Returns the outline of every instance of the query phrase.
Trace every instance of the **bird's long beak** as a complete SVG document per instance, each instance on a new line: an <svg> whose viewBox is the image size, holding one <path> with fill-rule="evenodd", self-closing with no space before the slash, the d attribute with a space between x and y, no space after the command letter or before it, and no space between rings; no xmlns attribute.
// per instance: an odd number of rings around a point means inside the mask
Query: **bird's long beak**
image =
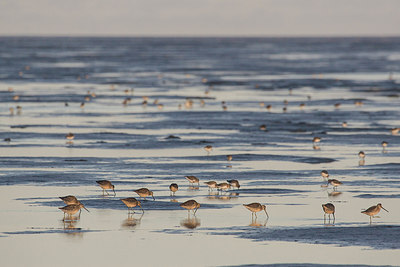
<svg viewBox="0 0 400 267"><path fill-rule="evenodd" d="M84 206L83 207L87 212L91 212Z"/></svg>
<svg viewBox="0 0 400 267"><path fill-rule="evenodd" d="M116 193L113 187L114 196L116 196Z"/></svg>
<svg viewBox="0 0 400 267"><path fill-rule="evenodd" d="M264 210L266 214L267 218L269 218L269 216L266 210Z"/></svg>
<svg viewBox="0 0 400 267"><path fill-rule="evenodd" d="M154 196L152 195L153 200L155 200Z"/></svg>
<svg viewBox="0 0 400 267"><path fill-rule="evenodd" d="M387 212L389 212L389 211L382 207L381 208Z"/></svg>
<svg viewBox="0 0 400 267"><path fill-rule="evenodd" d="M197 207L194 212L195 215L198 209Z"/></svg>

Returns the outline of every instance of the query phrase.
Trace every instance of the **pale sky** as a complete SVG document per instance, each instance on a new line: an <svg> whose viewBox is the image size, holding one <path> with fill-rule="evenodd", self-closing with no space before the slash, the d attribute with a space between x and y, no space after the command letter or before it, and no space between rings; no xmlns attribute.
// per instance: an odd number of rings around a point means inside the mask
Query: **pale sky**
<svg viewBox="0 0 400 267"><path fill-rule="evenodd" d="M395 0L0 0L0 35L42 35L141 36L400 36L400 0Z"/></svg>

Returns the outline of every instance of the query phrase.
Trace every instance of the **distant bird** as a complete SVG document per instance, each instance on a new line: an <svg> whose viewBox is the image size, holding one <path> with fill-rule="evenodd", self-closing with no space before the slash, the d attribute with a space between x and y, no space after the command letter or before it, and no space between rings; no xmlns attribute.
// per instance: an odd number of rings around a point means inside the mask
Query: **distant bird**
<svg viewBox="0 0 400 267"><path fill-rule="evenodd" d="M113 185L112 184L110 181L106 180L99 180L97 181L96 181L103 190L103 196L106 191L107 195L109 195L109 193L105 190L110 189L112 189L114 193L114 197L116 194L114 188L116 187Z"/></svg>
<svg viewBox="0 0 400 267"><path fill-rule="evenodd" d="M357 106L362 106L363 104L363 102L361 101L356 101L353 103Z"/></svg>
<svg viewBox="0 0 400 267"><path fill-rule="evenodd" d="M339 181L335 179L329 179L327 182L327 183L332 185L335 190L337 187L337 186L342 185L342 182Z"/></svg>
<svg viewBox="0 0 400 267"><path fill-rule="evenodd" d="M399 133L400 129L400 128L392 128L391 131L392 136L393 135L397 135Z"/></svg>
<svg viewBox="0 0 400 267"><path fill-rule="evenodd" d="M305 103L301 103L299 106L301 110L302 109L305 107Z"/></svg>
<svg viewBox="0 0 400 267"><path fill-rule="evenodd" d="M320 142L321 140L321 138L319 137L314 137L313 140L314 145L315 144Z"/></svg>
<svg viewBox="0 0 400 267"><path fill-rule="evenodd" d="M73 140L75 136L74 135L73 133L69 133L64 137L68 140Z"/></svg>
<svg viewBox="0 0 400 267"><path fill-rule="evenodd" d="M266 131L267 129L265 124L261 125L260 124L259 129L262 131Z"/></svg>
<svg viewBox="0 0 400 267"><path fill-rule="evenodd" d="M217 188L217 183L214 181L208 181L210 182L206 182L204 183L208 186L209 190L212 190L213 188Z"/></svg>
<svg viewBox="0 0 400 267"><path fill-rule="evenodd" d="M322 204L322 206L324 213L324 223L326 219L326 214L328 214L328 217L330 221L330 214L334 215L333 216L333 223L335 220L335 207L332 203L328 203L326 204Z"/></svg>
<svg viewBox="0 0 400 267"><path fill-rule="evenodd" d="M346 128L348 126L347 122L342 122L342 127Z"/></svg>
<svg viewBox="0 0 400 267"><path fill-rule="evenodd" d="M266 108L269 112L272 108L272 106L271 105L267 105Z"/></svg>
<svg viewBox="0 0 400 267"><path fill-rule="evenodd" d="M381 203L379 203L375 206L372 206L366 210L361 212L362 213L367 215L370 216L370 222L371 224L372 220L371 218L373 217L380 212L381 209L385 210L387 212L389 211L384 208L383 207Z"/></svg>
<svg viewBox="0 0 400 267"><path fill-rule="evenodd" d="M175 195L175 192L178 191L178 185L176 183L172 183L169 187L170 191L170 196L171 194Z"/></svg>
<svg viewBox="0 0 400 267"><path fill-rule="evenodd" d="M233 158L232 155L227 155L227 159L228 161L232 161Z"/></svg>
<svg viewBox="0 0 400 267"><path fill-rule="evenodd" d="M192 184L197 183L199 186L199 179L195 176L185 176L186 179Z"/></svg>
<svg viewBox="0 0 400 267"><path fill-rule="evenodd" d="M334 107L338 109L339 107L340 109L341 104L340 103L336 103L335 102Z"/></svg>
<svg viewBox="0 0 400 267"><path fill-rule="evenodd" d="M209 156L210 153L213 149L214 148L210 145L208 145L204 147L204 149L208 154Z"/></svg>
<svg viewBox="0 0 400 267"><path fill-rule="evenodd" d="M329 174L327 170L322 170L321 173L320 173L323 178L329 178Z"/></svg>
<svg viewBox="0 0 400 267"><path fill-rule="evenodd" d="M188 214L190 214L190 210L194 210L194 215L197 211L197 210L200 206L200 204L194 200L189 200L185 202L181 204L180 203L180 207L184 208L188 210Z"/></svg>
<svg viewBox="0 0 400 267"><path fill-rule="evenodd" d="M145 197L152 196L153 200L155 200L154 195L153 197L153 192L146 188L141 188L137 190L134 190L134 192L136 192L139 196L144 198L145 199L147 198Z"/></svg>
<svg viewBox="0 0 400 267"><path fill-rule="evenodd" d="M128 211L133 211L134 213L133 209L134 207L139 206L141 208L142 212L144 212L143 207L142 209L140 201L136 200L136 198L130 197L128 198L121 199L122 202L128 207Z"/></svg>
<svg viewBox="0 0 400 267"><path fill-rule="evenodd" d="M83 208L87 211L89 212L86 208L82 203L78 204L73 204L65 206L66 207L58 208L64 212L64 219L62 220L65 220L65 214L68 214L70 218L79 211Z"/></svg>
<svg viewBox="0 0 400 267"><path fill-rule="evenodd" d="M217 189L221 191L225 190L225 191L229 189L230 189L231 185L230 187L230 184L224 182L222 183L217 184Z"/></svg>
<svg viewBox="0 0 400 267"><path fill-rule="evenodd" d="M384 141L383 140L381 144L383 148L386 148L388 146L388 142Z"/></svg>
<svg viewBox="0 0 400 267"><path fill-rule="evenodd" d="M243 204L244 208L245 207L252 212L252 216L253 218L253 213L257 219L257 217L256 213L261 211L264 210L266 214L267 218L269 218L269 216L266 210L266 205L262 205L259 203L252 203L248 204Z"/></svg>
<svg viewBox="0 0 400 267"><path fill-rule="evenodd" d="M227 181L230 185L230 186L234 187L238 189L240 188L240 184L239 184L238 180L233 179L231 180L227 180Z"/></svg>
<svg viewBox="0 0 400 267"><path fill-rule="evenodd" d="M360 151L358 154L359 158L360 158L364 159L366 155L365 154L363 151Z"/></svg>

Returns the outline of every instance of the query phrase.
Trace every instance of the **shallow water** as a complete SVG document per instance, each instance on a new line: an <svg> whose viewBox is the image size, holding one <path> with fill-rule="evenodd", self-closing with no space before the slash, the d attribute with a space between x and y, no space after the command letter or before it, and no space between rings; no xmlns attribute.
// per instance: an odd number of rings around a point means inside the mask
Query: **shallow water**
<svg viewBox="0 0 400 267"><path fill-rule="evenodd" d="M112 264L123 266L138 264L149 266L219 266L269 264L328 264L397 265L400 261L400 224L399 135L392 135L390 129L400 126L400 61L400 38L334 39L250 39L96 38L1 38L0 42L0 246L5 266L64 266L72 264L106 266ZM57 208L64 206L57 196L76 195L91 212L83 210L79 221L63 222L63 213ZM142 200L143 211L130 216L120 198L137 197L133 190L145 186L154 191L155 200ZM228 179L238 179L242 187L225 193L209 192L203 182L211 180L222 182ZM241 204L259 202L267 205L269 219L261 212L255 221ZM103 196L95 180L109 179L115 184L117 196ZM190 216L178 204L194 198L202 204L195 217ZM344 184L336 190L327 186L319 172L325 169ZM336 207L336 220L324 222L321 204L332 202ZM361 211L380 202L390 212L381 211L372 222ZM188 185L185 175L196 175L201 181L199 188ZM180 186L175 198L170 196L168 185L174 182ZM313 136L322 137L317 150L312 147ZM357 154L361 149L368 155L362 165ZM66 142L65 135L71 131L76 135L72 142ZM184 107L186 99L194 100L191 108ZM214 150L209 154L202 148L211 144ZM382 140L390 143L384 151L381 146ZM147 106L142 105L144 95L149 98ZM164 106L161 110L154 103L155 99ZM126 105L121 104L128 96L132 100ZM225 101L227 109L223 111L221 101ZM225 155L232 155L233 160L228 162ZM363 105L356 106L355 101L362 101ZM349 124L342 128L343 120Z"/></svg>

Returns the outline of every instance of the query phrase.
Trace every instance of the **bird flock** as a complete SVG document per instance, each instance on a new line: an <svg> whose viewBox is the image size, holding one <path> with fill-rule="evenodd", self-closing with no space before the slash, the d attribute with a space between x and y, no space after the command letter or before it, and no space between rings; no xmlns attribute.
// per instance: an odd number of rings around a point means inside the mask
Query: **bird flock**
<svg viewBox="0 0 400 267"><path fill-rule="evenodd" d="M60 208L58 208L64 212L64 222L66 219L66 214L68 214L68 220L74 220L72 216L73 215L79 212L78 219L80 216L82 208L89 212L85 206L73 195L69 195L60 198L67 206ZM235 179L230 179L225 182L219 183L215 181L208 181L203 183L208 187L209 192L215 190L222 193L234 188L239 189L240 185L239 181ZM257 212L265 211L267 221L269 218L266 205L256 202L242 205L250 211L251 211L252 219L257 218ZM128 207L128 214L136 213L132 208L139 207L144 215L144 210L140 201L133 197L120 199ZM328 224L333 216L333 225L336 219L335 215L336 207L331 203L327 203L322 205L322 209L324 213L324 225L326 222L326 215L328 215ZM95 182L101 187L103 196L107 194L109 197L110 193L106 190L113 190L113 196L116 196L115 187L109 180L99 180ZM328 179L330 176L328 170L322 170L320 174L327 182L327 184L322 186L327 187L328 185L332 185L334 191L344 183L336 179ZM191 199L180 204L180 206L188 211L188 216L191 210L194 216L201 205L195 200ZM379 213L381 209L385 210L386 212L390 212L384 208L381 203L380 203L360 212L370 217L370 225L372 222L372 218ZM147 196L155 200L154 193L147 188L141 188L133 191L145 201ZM196 190L200 185L200 179L193 175L185 176L191 187L197 184ZM179 189L178 183L173 183L169 185L170 196L174 196ZM212 151L212 146L209 145L204 148L208 153ZM361 150L358 155L363 159L365 158L365 153ZM321 138L314 138L313 143L321 141ZM232 155L228 155L227 158L230 162L233 159ZM71 133L66 136L67 139L71 134Z"/></svg>

